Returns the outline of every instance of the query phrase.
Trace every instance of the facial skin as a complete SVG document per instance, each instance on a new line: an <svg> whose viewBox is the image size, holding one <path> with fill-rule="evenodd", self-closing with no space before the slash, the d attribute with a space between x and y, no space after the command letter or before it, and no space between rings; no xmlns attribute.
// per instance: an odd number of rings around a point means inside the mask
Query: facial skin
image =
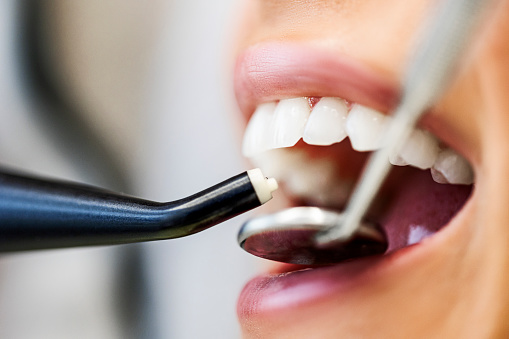
<svg viewBox="0 0 509 339"><path fill-rule="evenodd" d="M263 309L255 305L244 307L242 297L239 303L239 318L244 338L422 338L487 338L506 337L509 333L509 218L509 91L509 1L500 1L496 11L490 12L488 23L477 37L475 47L470 50L460 74L441 100L423 120L421 126L433 132L444 142L467 158L474 169L476 180L474 192L462 211L446 227L429 239L426 250L402 253L388 269L366 273L369 277L350 280L329 290L327 294L297 302L292 307ZM417 31L427 12L436 2L428 0L389 0L385 2L348 0L297 1L293 0L252 0L248 4L238 50L240 55L249 48L266 43L297 43L355 60L399 91L398 86ZM238 90L239 103L246 121L260 102L247 102ZM294 88L294 96L321 95ZM376 107L390 114L389 107Z"/></svg>

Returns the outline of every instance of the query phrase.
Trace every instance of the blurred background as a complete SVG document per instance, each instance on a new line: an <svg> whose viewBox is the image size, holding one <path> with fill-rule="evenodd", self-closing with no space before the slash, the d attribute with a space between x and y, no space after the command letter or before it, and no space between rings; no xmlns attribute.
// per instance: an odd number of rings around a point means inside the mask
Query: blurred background
<svg viewBox="0 0 509 339"><path fill-rule="evenodd" d="M2 0L0 4L0 166L35 174L84 182L158 201L171 201L194 193L247 169L241 158L231 79L232 62L230 55L238 1L177 0L127 1ZM236 233L245 215L205 232L183 239L125 246L56 250L4 255L0 256L0 338L239 338L235 313L236 299L244 283L254 274L256 260L241 251L236 244Z"/></svg>

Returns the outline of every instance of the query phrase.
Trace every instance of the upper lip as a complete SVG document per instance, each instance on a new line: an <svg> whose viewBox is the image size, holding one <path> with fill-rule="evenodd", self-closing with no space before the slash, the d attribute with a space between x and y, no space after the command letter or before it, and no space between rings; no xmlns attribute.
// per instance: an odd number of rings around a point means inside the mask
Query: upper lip
<svg viewBox="0 0 509 339"><path fill-rule="evenodd" d="M368 63L357 60L345 54L339 55L323 47L316 46L311 43L281 42L265 42L249 47L238 56L235 67L234 76L234 85L235 93L240 109L247 118L251 115L259 104L287 98L300 97L339 97L353 103L357 103L386 113L395 108L400 97L401 87L396 75ZM443 142L463 155L475 166L475 156L465 142L456 135L454 126L440 118L440 114L433 109L418 122L420 127L430 131Z"/></svg>
<svg viewBox="0 0 509 339"><path fill-rule="evenodd" d="M307 96L339 96L347 101L354 102L382 111L386 111L394 107L398 98L398 87L394 81L388 77L378 73L369 67L345 55L340 57L324 49L316 48L308 48L304 45L293 43L265 43L248 48L237 59L235 70L235 93L241 110L246 114L251 114L258 104L290 97Z"/></svg>

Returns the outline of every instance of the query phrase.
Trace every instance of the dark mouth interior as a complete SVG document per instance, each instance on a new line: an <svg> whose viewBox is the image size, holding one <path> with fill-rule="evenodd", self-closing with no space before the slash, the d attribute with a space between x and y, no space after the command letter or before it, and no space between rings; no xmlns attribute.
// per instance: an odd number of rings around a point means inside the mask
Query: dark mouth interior
<svg viewBox="0 0 509 339"><path fill-rule="evenodd" d="M392 200L381 216L380 223L386 234L389 243L388 252L396 250L420 241L424 238L431 235L447 225L452 218L459 212L471 195L473 187L472 185L461 185L439 184L432 180L429 170L425 171L408 168L403 168L409 173L401 179L396 186L392 188Z"/></svg>
<svg viewBox="0 0 509 339"><path fill-rule="evenodd" d="M408 166L401 167L393 166L390 174L370 209L366 218L380 226L385 233L388 241L388 253L416 243L440 230L458 213L472 194L473 185L462 185L440 184L433 181L430 170L421 170ZM354 182L358 180L369 153L362 153L354 151L351 147L350 142L346 140L341 143L325 147L307 145L301 142L296 147L307 149L310 157L328 157L337 160L339 165L339 176L350 179ZM342 211L348 201L341 201L332 206L320 206ZM294 204L311 206L317 205L301 199Z"/></svg>

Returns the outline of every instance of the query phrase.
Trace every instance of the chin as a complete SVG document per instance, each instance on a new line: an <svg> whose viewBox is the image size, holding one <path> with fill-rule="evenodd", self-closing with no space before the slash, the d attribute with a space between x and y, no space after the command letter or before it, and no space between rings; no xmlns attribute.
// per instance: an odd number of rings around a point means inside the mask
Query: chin
<svg viewBox="0 0 509 339"><path fill-rule="evenodd" d="M393 169L366 216L383 230L388 240L388 250L382 255L359 258L329 266L307 266L276 264L247 283L239 298L237 309L244 338L305 338L370 337L405 338L491 337L506 334L507 274L500 267L507 267L507 231L502 232L495 226L505 222L505 217L493 212L495 207L487 203L496 182L473 151L471 140L462 132L447 105L436 107L423 119L401 151L390 158ZM286 206L318 206L341 211L348 200L370 154L380 148L380 138L391 119L390 114L398 99L397 74L379 73L367 63L310 44L270 42L257 44L242 52L237 61L235 73L236 96L247 123L243 143L243 154L267 175L278 179L283 192L274 196Z"/></svg>

